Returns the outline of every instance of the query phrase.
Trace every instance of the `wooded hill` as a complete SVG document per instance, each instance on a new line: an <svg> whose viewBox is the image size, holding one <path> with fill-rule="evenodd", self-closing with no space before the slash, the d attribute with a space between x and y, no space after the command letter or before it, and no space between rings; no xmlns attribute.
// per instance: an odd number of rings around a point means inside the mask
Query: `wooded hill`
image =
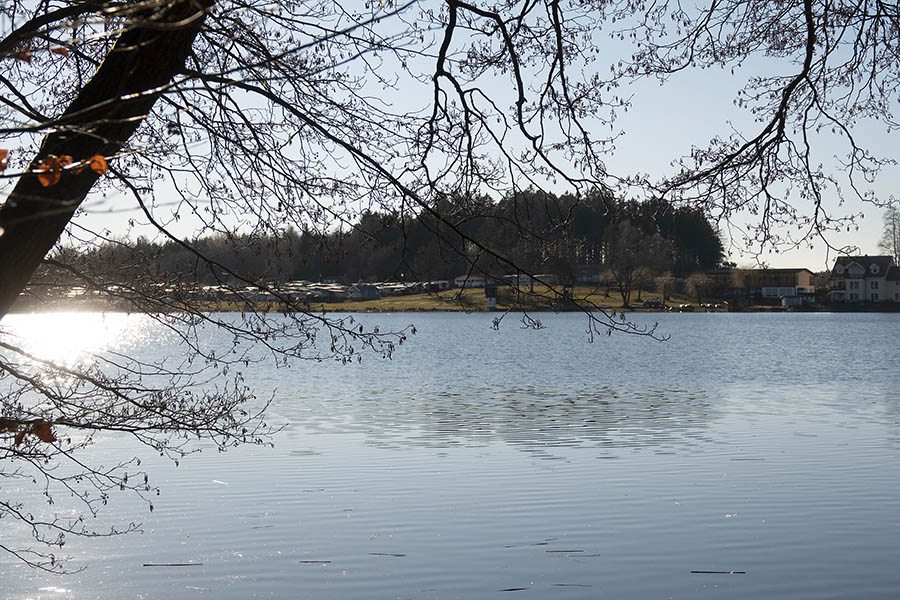
<svg viewBox="0 0 900 600"><path fill-rule="evenodd" d="M719 265L724 251L716 230L699 210L672 207L664 202L639 203L615 200L599 193L583 197L527 191L508 195L496 203L485 197L441 199L440 213L452 215L452 226L432 219L426 211L418 214L362 212L357 222L335 231L285 229L277 233L207 236L182 245L173 241L155 243L141 237L134 241L112 240L89 247L59 247L35 281L55 285L68 281L73 285L116 279L217 284L245 281L337 280L354 281L424 281L450 279L468 272L498 277L513 273L552 273L564 280L577 277L585 268L632 271L640 268L653 274L667 272L677 277ZM469 239L480 240L486 248L478 251ZM213 259L212 267L197 254Z"/></svg>

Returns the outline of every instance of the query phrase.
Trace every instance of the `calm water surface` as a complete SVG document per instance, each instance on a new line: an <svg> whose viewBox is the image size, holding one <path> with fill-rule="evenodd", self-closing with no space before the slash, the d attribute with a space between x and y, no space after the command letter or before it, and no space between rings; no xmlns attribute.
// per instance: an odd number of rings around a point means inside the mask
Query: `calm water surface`
<svg viewBox="0 0 900 600"><path fill-rule="evenodd" d="M255 367L245 374L263 397L275 392L269 422L286 425L272 447L193 455L176 468L110 435L92 450L98 457L142 452L154 482L163 489L152 513L129 497L115 498L101 522L143 521L143 533L110 540L72 540L66 549L83 572L67 576L43 576L0 555L0 597L13 599L292 598L883 598L900 596L900 314L683 314L658 316L672 339L664 343L618 335L588 343L584 315L541 315L544 331L522 330L514 321L494 332L485 314L364 315L365 324L389 328L414 323L420 332L389 361L370 357L361 364L303 363L289 368ZM156 356L171 350L165 337L142 325L141 317L110 316L107 324L127 333L114 336L131 351ZM15 316L3 323L25 332L44 316ZM146 568L144 562L202 562L189 568ZM77 326L77 317L54 325L54 331ZM744 574L698 574L691 571L733 571ZM208 344L226 343L210 331Z"/></svg>

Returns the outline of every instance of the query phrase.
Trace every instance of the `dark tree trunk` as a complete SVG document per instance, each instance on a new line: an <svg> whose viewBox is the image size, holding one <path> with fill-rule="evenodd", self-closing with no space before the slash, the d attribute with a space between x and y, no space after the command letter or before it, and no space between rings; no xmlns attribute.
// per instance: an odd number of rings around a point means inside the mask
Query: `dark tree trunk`
<svg viewBox="0 0 900 600"><path fill-rule="evenodd" d="M617 281L619 285L620 296L622 297L623 302L622 306L625 308L630 308L630 300L632 284L631 276L626 276L624 277L617 277Z"/></svg>
<svg viewBox="0 0 900 600"><path fill-rule="evenodd" d="M162 90L184 66L194 40L201 28L212 0L181 0L148 14L141 24L122 33L90 81L85 85L62 115L53 123L54 131L47 135L29 170L34 170L46 157L69 155L77 162L99 154L108 158L118 153L147 116ZM79 174L65 172L55 185L44 188L34 174L23 175L0 209L0 320L7 313L35 270L60 237L71 217L100 176L88 168Z"/></svg>

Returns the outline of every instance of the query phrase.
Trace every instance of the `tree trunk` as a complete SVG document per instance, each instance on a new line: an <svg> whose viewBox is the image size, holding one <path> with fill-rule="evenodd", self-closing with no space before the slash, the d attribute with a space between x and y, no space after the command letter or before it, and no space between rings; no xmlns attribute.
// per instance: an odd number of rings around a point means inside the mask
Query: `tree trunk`
<svg viewBox="0 0 900 600"><path fill-rule="evenodd" d="M41 161L51 156L69 155L77 162L99 154L105 157L115 156L147 116L165 86L184 66L194 40L201 28L213 0L183 0L149 12L140 24L123 32L92 78L81 90L63 114L53 122L53 132L47 135L28 170L34 171ZM61 179L54 185L44 188L34 174L22 175L0 210L0 320L5 315L45 256L58 240L75 211L99 178L98 174L86 168L82 173L63 172Z"/></svg>
<svg viewBox="0 0 900 600"><path fill-rule="evenodd" d="M629 299L630 301L631 290L632 284L631 277L627 277L623 278L617 278L617 282L619 283L619 287L620 295L623 301L622 308L630 308Z"/></svg>

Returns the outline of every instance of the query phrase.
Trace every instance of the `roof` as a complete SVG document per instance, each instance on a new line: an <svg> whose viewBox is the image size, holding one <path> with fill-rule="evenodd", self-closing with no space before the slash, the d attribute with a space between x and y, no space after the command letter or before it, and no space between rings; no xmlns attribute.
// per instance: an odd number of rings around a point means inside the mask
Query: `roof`
<svg viewBox="0 0 900 600"><path fill-rule="evenodd" d="M794 274L804 272L808 272L814 275L814 272L807 268L717 268L713 269L707 269L702 272L708 275L728 275L735 272L750 273L777 273Z"/></svg>
<svg viewBox="0 0 900 600"><path fill-rule="evenodd" d="M764 268L759 271L770 273L799 273L805 271L814 274L810 269L806 268Z"/></svg>
<svg viewBox="0 0 900 600"><path fill-rule="evenodd" d="M900 281L900 266L892 266L888 271L886 278L889 281Z"/></svg>
<svg viewBox="0 0 900 600"><path fill-rule="evenodd" d="M866 255L864 256L848 256L838 257L832 270L832 276L840 277L836 270L839 265L846 268L853 263L857 263L869 273L871 265L876 264L878 267L878 276L887 272L893 263L893 258L889 255L876 255L872 256Z"/></svg>

